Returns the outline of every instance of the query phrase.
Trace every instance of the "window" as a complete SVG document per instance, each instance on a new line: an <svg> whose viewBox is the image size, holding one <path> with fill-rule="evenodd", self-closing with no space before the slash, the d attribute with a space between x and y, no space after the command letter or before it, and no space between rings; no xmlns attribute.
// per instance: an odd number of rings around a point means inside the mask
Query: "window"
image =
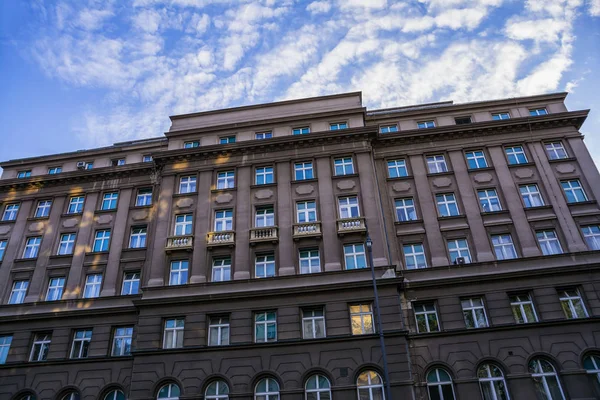
<svg viewBox="0 0 600 400"><path fill-rule="evenodd" d="M185 176L180 178L179 190L179 194L192 193L196 192L196 176Z"/></svg>
<svg viewBox="0 0 600 400"><path fill-rule="evenodd" d="M435 123L432 119L431 121L425 121L417 122L418 128L419 129L433 128L435 127Z"/></svg>
<svg viewBox="0 0 600 400"><path fill-rule="evenodd" d="M523 293L519 294L514 294L509 296L512 312L516 323L519 324L537 322L538 320L534 305L532 301L531 297L529 293Z"/></svg>
<svg viewBox="0 0 600 400"><path fill-rule="evenodd" d="M342 158L338 158L334 159L335 176L338 176L354 174L354 170L352 157L346 157Z"/></svg>
<svg viewBox="0 0 600 400"><path fill-rule="evenodd" d="M537 231L536 234L537 239L543 254L548 255L562 254L563 252L558 238L555 230L545 230L541 231Z"/></svg>
<svg viewBox="0 0 600 400"><path fill-rule="evenodd" d="M455 216L459 215L459 211L455 196L452 192L448 194L440 194L436 195L436 199L438 211L440 216L442 217Z"/></svg>
<svg viewBox="0 0 600 400"><path fill-rule="evenodd" d="M28 170L24 171L19 171L17 174L17 178L23 179L21 178L27 178L31 177L31 170Z"/></svg>
<svg viewBox="0 0 600 400"><path fill-rule="evenodd" d="M219 232L224 231L229 231L233 229L232 222L233 224L233 210L230 209L215 211L215 231Z"/></svg>
<svg viewBox="0 0 600 400"><path fill-rule="evenodd" d="M85 170L89 170L93 169L93 162L84 162L84 168Z"/></svg>
<svg viewBox="0 0 600 400"><path fill-rule="evenodd" d="M330 126L330 130L337 130L346 129L348 128L348 124L345 122L340 122L338 123L331 123Z"/></svg>
<svg viewBox="0 0 600 400"><path fill-rule="evenodd" d="M371 306L371 304L358 304L356 305L349 305L352 331L353 336L354 335L371 334L375 332L373 322L373 316Z"/></svg>
<svg viewBox="0 0 600 400"><path fill-rule="evenodd" d="M143 189L139 189L137 193L135 206L148 206L152 204L152 189L150 188L145 188Z"/></svg>
<svg viewBox="0 0 600 400"><path fill-rule="evenodd" d="M102 274L91 274L86 276L86 282L85 284L83 298L94 298L99 297L100 293L101 286L102 280Z"/></svg>
<svg viewBox="0 0 600 400"><path fill-rule="evenodd" d="M12 221L16 220L17 215L19 208L19 204L7 204L5 207L4 212L2 217L2 221Z"/></svg>
<svg viewBox="0 0 600 400"><path fill-rule="evenodd" d="M35 258L37 258L39 252L39 248L41 243L41 237L31 237L27 239L26 244L24 251L23 256L24 259Z"/></svg>
<svg viewBox="0 0 600 400"><path fill-rule="evenodd" d="M547 115L548 113L546 109L547 108L538 108L536 109L530 109L529 112L530 116L536 116Z"/></svg>
<svg viewBox="0 0 600 400"><path fill-rule="evenodd" d="M595 375L596 381L600 384L600 356L593 354L594 355L589 355L585 357L583 361L583 365L586 370L588 374ZM2 364L2 357L3 351L0 346L0 362ZM0 345L2 345L2 338L0 338ZM10 345L10 340L8 344ZM6 356L4 356L5 361Z"/></svg>
<svg viewBox="0 0 600 400"><path fill-rule="evenodd" d="M471 298L462 299L461 302L465 324L467 328L483 328L488 327L488 323L482 297L475 297Z"/></svg>
<svg viewBox="0 0 600 400"><path fill-rule="evenodd" d="M174 235L176 236L191 235L193 228L192 224L193 224L193 214L182 214L176 215L175 222L175 228Z"/></svg>
<svg viewBox="0 0 600 400"><path fill-rule="evenodd" d="M436 308L434 302L427 302L423 303L416 303L412 306L415 314L417 331L419 333L436 332L440 331L439 321Z"/></svg>
<svg viewBox="0 0 600 400"><path fill-rule="evenodd" d="M63 396L62 396L60 400L81 400L80 397L79 393L75 391L68 391L68 393Z"/></svg>
<svg viewBox="0 0 600 400"><path fill-rule="evenodd" d="M279 400L279 385L275 379L269 378L264 378L257 383L255 390L254 400Z"/></svg>
<svg viewBox="0 0 600 400"><path fill-rule="evenodd" d="M273 342L277 340L277 331L276 312L259 312L255 314L255 343L268 342Z"/></svg>
<svg viewBox="0 0 600 400"><path fill-rule="evenodd" d="M579 290L575 288L567 289L558 290L559 299L564 313L567 319L586 318L588 314L584 304Z"/></svg>
<svg viewBox="0 0 600 400"><path fill-rule="evenodd" d="M293 135L298 135L310 133L310 128L308 127L301 127L297 128L294 128L292 131Z"/></svg>
<svg viewBox="0 0 600 400"><path fill-rule="evenodd" d="M503 234L499 235L492 235L491 238L497 260L501 260L512 259L517 258L517 254L510 234Z"/></svg>
<svg viewBox="0 0 600 400"><path fill-rule="evenodd" d="M142 158L142 162L151 162L153 161L153 157L150 155L143 155Z"/></svg>
<svg viewBox="0 0 600 400"><path fill-rule="evenodd" d="M180 260L178 261L171 261L170 270L169 285L180 285L187 284L188 280L188 260Z"/></svg>
<svg viewBox="0 0 600 400"><path fill-rule="evenodd" d="M74 331L73 340L71 349L70 358L75 359L83 358L87 358L89 345L91 341L92 333L92 329L82 329Z"/></svg>
<svg viewBox="0 0 600 400"><path fill-rule="evenodd" d="M404 257L405 259L405 264L407 269L414 269L427 268L427 264L423 243L419 243L417 244L408 244L403 246Z"/></svg>
<svg viewBox="0 0 600 400"><path fill-rule="evenodd" d="M330 388L331 386L330 382L326 376L320 375L312 375L307 381L305 385L305 400L331 400L331 392Z"/></svg>
<svg viewBox="0 0 600 400"><path fill-rule="evenodd" d="M10 348L10 347L12 340L12 336L0 336L0 364L5 364L7 359Z"/></svg>
<svg viewBox="0 0 600 400"><path fill-rule="evenodd" d="M439 173L448 172L448 168L445 159L444 155L435 155L431 156L426 157L428 172L432 174Z"/></svg>
<svg viewBox="0 0 600 400"><path fill-rule="evenodd" d="M427 387L430 400L454 400L455 398L452 380L450 376L446 370L440 368L436 368L427 374Z"/></svg>
<svg viewBox="0 0 600 400"><path fill-rule="evenodd" d="M187 141L189 142L184 142L184 148L186 149L193 148L197 148L200 146L200 142L198 141Z"/></svg>
<svg viewBox="0 0 600 400"><path fill-rule="evenodd" d="M417 220L416 210L414 204L413 198L404 198L400 199L395 199L395 207L396 211L397 221L402 222Z"/></svg>
<svg viewBox="0 0 600 400"><path fill-rule="evenodd" d="M274 215L274 211L273 206L260 206L262 207L257 207L255 217L255 227L268 227L275 226Z"/></svg>
<svg viewBox="0 0 600 400"><path fill-rule="evenodd" d="M380 133L385 133L398 132L398 126L395 124L391 125L380 126Z"/></svg>
<svg viewBox="0 0 600 400"><path fill-rule="evenodd" d="M180 389L178 385L172 383L162 386L158 393L157 398L159 400L178 400L180 395Z"/></svg>
<svg viewBox="0 0 600 400"><path fill-rule="evenodd" d="M109 210L116 209L117 207L118 196L118 192L114 192L110 193L104 193L103 198L101 206L101 210Z"/></svg>
<svg viewBox="0 0 600 400"><path fill-rule="evenodd" d="M69 233L65 234L62 234L60 240L57 255L68 255L73 254L74 250L76 235L75 233Z"/></svg>
<svg viewBox="0 0 600 400"><path fill-rule="evenodd" d="M116 389L114 390L112 390L106 394L106 396L102 399L107 400L126 400L125 394L120 390Z"/></svg>
<svg viewBox="0 0 600 400"><path fill-rule="evenodd" d="M365 248L364 244L360 243L361 244L348 244L344 245L344 250L345 266L346 270L357 269L367 268L366 259Z"/></svg>
<svg viewBox="0 0 600 400"><path fill-rule="evenodd" d="M274 178L273 167L258 167L260 168L256 168L255 175L255 184L258 185L270 184L274 183Z"/></svg>
<svg viewBox="0 0 600 400"><path fill-rule="evenodd" d="M111 356L128 356L131 354L133 327L119 327L114 330L113 338Z"/></svg>
<svg viewBox="0 0 600 400"><path fill-rule="evenodd" d="M61 299L62 297L65 280L65 277L57 277L55 278L50 278L47 291L46 301L56 301Z"/></svg>
<svg viewBox="0 0 600 400"><path fill-rule="evenodd" d="M528 163L528 160L522 146L513 146L509 147L506 147L505 150L509 165L514 165Z"/></svg>
<svg viewBox="0 0 600 400"><path fill-rule="evenodd" d="M272 138L272 132L268 131L270 132L263 132L257 133L255 134L255 138L261 140L261 139L265 139Z"/></svg>
<svg viewBox="0 0 600 400"><path fill-rule="evenodd" d="M231 280L231 258L227 257L217 258L213 259L212 272L212 282L220 282L227 281Z"/></svg>
<svg viewBox="0 0 600 400"><path fill-rule="evenodd" d="M553 365L545 359L539 358L534 358L529 362L528 369L536 387L536 391L546 400L565 400L565 397L557 375Z"/></svg>
<svg viewBox="0 0 600 400"><path fill-rule="evenodd" d="M499 113L493 113L492 115L492 119L495 120L503 120L510 119L510 114L507 112L501 112Z"/></svg>
<svg viewBox="0 0 600 400"><path fill-rule="evenodd" d="M235 177L235 172L233 171L223 171L217 173L217 189L230 189L235 187L234 179Z"/></svg>
<svg viewBox="0 0 600 400"><path fill-rule="evenodd" d="M221 137L219 141L220 144L231 144L236 142L236 137L234 136L230 136L226 137Z"/></svg>
<svg viewBox="0 0 600 400"><path fill-rule="evenodd" d="M472 120L470 116L464 116L462 117L455 117L455 124L458 125L467 124L471 124L472 122Z"/></svg>
<svg viewBox="0 0 600 400"><path fill-rule="evenodd" d="M226 382L221 380L217 380L210 383L206 389L204 399L207 400L228 400L229 398L228 393L229 395L229 388Z"/></svg>
<svg viewBox="0 0 600 400"><path fill-rule="evenodd" d="M48 169L48 174L58 174L62 172L62 167L52 167Z"/></svg>
<svg viewBox="0 0 600 400"><path fill-rule="evenodd" d="M471 258L467 240L465 239L455 239L453 240L448 240L447 243L451 263L456 263L457 258L463 258L466 264L471 262Z"/></svg>
<svg viewBox="0 0 600 400"><path fill-rule="evenodd" d="M356 384L357 385L358 397L361 400L384 400L383 382L379 374L374 371L368 370L363 372L358 376Z"/></svg>
<svg viewBox="0 0 600 400"><path fill-rule="evenodd" d="M0 240L0 263L3 259L4 255L7 245L7 240Z"/></svg>
<svg viewBox="0 0 600 400"><path fill-rule="evenodd" d="M24 302L27 292L29 281L27 280L19 280L13 282L13 284L9 299L8 304L20 304Z"/></svg>
<svg viewBox="0 0 600 400"><path fill-rule="evenodd" d="M295 163L294 166L295 176L295 180L303 180L314 179L313 166L312 162L301 162L299 163Z"/></svg>
<svg viewBox="0 0 600 400"><path fill-rule="evenodd" d="M82 196L76 196L70 198L69 204L67 212L69 214L74 214L81 213L83 210L84 202L85 198Z"/></svg>
<svg viewBox="0 0 600 400"><path fill-rule="evenodd" d="M129 245L130 248L146 248L147 227L133 227L131 230Z"/></svg>
<svg viewBox="0 0 600 400"><path fill-rule="evenodd" d="M96 231L93 247L92 252L99 252L108 251L109 247L111 231L109 229L103 230Z"/></svg>
<svg viewBox="0 0 600 400"><path fill-rule="evenodd" d="M481 208L483 212L490 212L501 211L502 207L496 190L494 189L486 189L482 190L478 190L478 196Z"/></svg>
<svg viewBox="0 0 600 400"><path fill-rule="evenodd" d="M48 217L50 213L52 202L51 200L44 200L38 202L35 213L35 217L38 218Z"/></svg>
<svg viewBox="0 0 600 400"><path fill-rule="evenodd" d="M221 316L219 317L210 317L209 322L209 335L208 342L210 346L230 345L229 335L230 337L230 323L228 317Z"/></svg>
<svg viewBox="0 0 600 400"><path fill-rule="evenodd" d="M519 186L520 193L526 208L544 206L544 202L540 192L536 184L530 184L528 185L523 185Z"/></svg>
<svg viewBox="0 0 600 400"><path fill-rule="evenodd" d="M583 235L590 250L600 250L600 225L588 225L590 226L585 226L581 227ZM2 258L1 254L2 250L2 244L0 241L0 261Z"/></svg>
<svg viewBox="0 0 600 400"><path fill-rule="evenodd" d="M165 323L163 341L163 348L167 349L178 348L183 347L184 331L184 319L167 319Z"/></svg>
<svg viewBox="0 0 600 400"><path fill-rule="evenodd" d="M324 338L326 336L325 329L325 320L323 307L318 309L307 309L302 311L303 338L308 339Z"/></svg>
<svg viewBox="0 0 600 400"><path fill-rule="evenodd" d="M139 290L140 278L140 272L125 272L123 278L122 288L121 295L134 295L138 294Z"/></svg>
<svg viewBox="0 0 600 400"><path fill-rule="evenodd" d="M306 201L302 202L296 202L296 215L297 223L315 222L317 220L316 211L316 201Z"/></svg>
<svg viewBox="0 0 600 400"><path fill-rule="evenodd" d="M33 343L30 355L30 361L44 361L47 359L49 348L51 341L51 335L47 333L36 333L34 337Z"/></svg>
<svg viewBox="0 0 600 400"><path fill-rule="evenodd" d="M395 178L408 176L408 173L405 160L403 158L398 160L391 160L387 162L388 170L388 176L391 178Z"/></svg>
<svg viewBox="0 0 600 400"><path fill-rule="evenodd" d="M545 146L548 157L551 160L561 159L568 158L568 155L562 143L563 142L552 142L548 143L545 143Z"/></svg>
<svg viewBox="0 0 600 400"><path fill-rule="evenodd" d="M275 259L274 254L265 254L263 255L257 255L255 259L255 277L258 278L275 277Z"/></svg>
<svg viewBox="0 0 600 400"><path fill-rule="evenodd" d="M350 196L348 197L342 197L338 198L339 214L341 219L346 219L359 217L360 215L358 202L358 198L355 196Z"/></svg>
<svg viewBox="0 0 600 400"><path fill-rule="evenodd" d="M478 368L477 374L484 400L510 400L503 374L500 368L492 364L483 364Z"/></svg>
<svg viewBox="0 0 600 400"><path fill-rule="evenodd" d="M469 169L475 169L484 168L488 167L484 152L481 150L476 150L474 151L466 152L465 155Z"/></svg>
<svg viewBox="0 0 600 400"><path fill-rule="evenodd" d="M321 272L320 258L319 249L301 249L299 252L299 259L300 273L303 274L316 273Z"/></svg>
<svg viewBox="0 0 600 400"><path fill-rule="evenodd" d="M124 159L115 159L111 161L112 166L122 166L126 164L126 160Z"/></svg>
<svg viewBox="0 0 600 400"><path fill-rule="evenodd" d="M567 203L574 203L587 201L587 197L584 190L581 185L580 181L577 179L573 179L575 180L561 181L561 185L564 191L567 198Z"/></svg>

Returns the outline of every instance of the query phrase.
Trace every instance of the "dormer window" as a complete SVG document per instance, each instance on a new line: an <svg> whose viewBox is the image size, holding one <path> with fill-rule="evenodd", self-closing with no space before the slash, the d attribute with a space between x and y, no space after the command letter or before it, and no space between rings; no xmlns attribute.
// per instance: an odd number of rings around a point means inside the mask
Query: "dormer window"
<svg viewBox="0 0 600 400"><path fill-rule="evenodd" d="M111 161L112 166L122 166L126 164L126 160L124 158L122 159L116 159Z"/></svg>
<svg viewBox="0 0 600 400"><path fill-rule="evenodd" d="M255 138L259 140L272 138L272 133L271 131L268 131L264 132L260 132L255 134Z"/></svg>
<svg viewBox="0 0 600 400"><path fill-rule="evenodd" d="M17 178L21 179L26 178L32 177L31 176L31 170L26 170L24 171L19 171L17 174Z"/></svg>
<svg viewBox="0 0 600 400"><path fill-rule="evenodd" d="M153 160L152 156L150 155L143 155L142 162L152 162Z"/></svg>
<svg viewBox="0 0 600 400"><path fill-rule="evenodd" d="M225 137L221 137L219 141L220 144L231 144L236 142L236 137L234 136L229 136Z"/></svg>
<svg viewBox="0 0 600 400"><path fill-rule="evenodd" d="M431 121L422 121L417 123L418 127L418 129L422 129L433 128L435 127L435 123L432 119Z"/></svg>
<svg viewBox="0 0 600 400"><path fill-rule="evenodd" d="M380 133L385 133L398 132L398 126L395 124L391 125L380 126Z"/></svg>
<svg viewBox="0 0 600 400"><path fill-rule="evenodd" d="M58 174L62 172L62 167L52 167L48 169L48 174Z"/></svg>
<svg viewBox="0 0 600 400"><path fill-rule="evenodd" d="M465 116L461 117L456 117L455 120L456 125L471 124L472 122L472 120L470 116Z"/></svg>
<svg viewBox="0 0 600 400"><path fill-rule="evenodd" d="M200 146L200 142L198 141L187 141L189 142L184 142L184 148L186 149L193 148L197 148Z"/></svg>
<svg viewBox="0 0 600 400"><path fill-rule="evenodd" d="M536 116L547 115L548 113L546 109L547 108L537 108L535 109L531 109L529 110L530 116Z"/></svg>

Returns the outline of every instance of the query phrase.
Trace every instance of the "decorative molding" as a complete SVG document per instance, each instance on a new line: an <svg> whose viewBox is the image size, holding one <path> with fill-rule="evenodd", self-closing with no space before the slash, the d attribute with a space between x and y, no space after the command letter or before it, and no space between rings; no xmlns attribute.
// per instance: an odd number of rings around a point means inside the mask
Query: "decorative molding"
<svg viewBox="0 0 600 400"><path fill-rule="evenodd" d="M392 190L395 192L405 192L410 190L412 188L411 187L410 183L406 182L397 182L392 185Z"/></svg>
<svg viewBox="0 0 600 400"><path fill-rule="evenodd" d="M79 221L79 219L77 218L71 218L64 220L62 225L63 225L64 228L72 228L78 225Z"/></svg>
<svg viewBox="0 0 600 400"><path fill-rule="evenodd" d="M9 233L11 229L11 225L0 225L0 235L3 235Z"/></svg>
<svg viewBox="0 0 600 400"><path fill-rule="evenodd" d="M305 184L307 185L299 185L295 190L298 195L307 195L313 193L314 189L314 186L309 184Z"/></svg>
<svg viewBox="0 0 600 400"><path fill-rule="evenodd" d="M147 210L143 210L139 211L132 213L132 219L135 221L139 221L144 220L149 217L148 216L149 214Z"/></svg>
<svg viewBox="0 0 600 400"><path fill-rule="evenodd" d="M274 193L273 192L271 189L262 189L255 192L255 198L261 200L268 199L272 197Z"/></svg>
<svg viewBox="0 0 600 400"><path fill-rule="evenodd" d="M40 221L39 222L35 222L29 225L29 228L28 228L30 232L38 232L43 230L45 226L45 223Z"/></svg>
<svg viewBox="0 0 600 400"><path fill-rule="evenodd" d="M180 198L176 203L176 207L179 208L186 208L191 207L194 203L193 199L188 197L184 198Z"/></svg>
<svg viewBox="0 0 600 400"><path fill-rule="evenodd" d="M337 183L337 185L336 185L339 190L349 190L353 189L356 185L355 181L354 180L350 180L346 179L348 180L342 180Z"/></svg>
<svg viewBox="0 0 600 400"><path fill-rule="evenodd" d="M515 176L519 178L524 179L532 177L534 174L531 168L520 168L514 171Z"/></svg>
<svg viewBox="0 0 600 400"><path fill-rule="evenodd" d="M94 219L96 223L101 225L105 224L109 224L113 220L113 216L109 214L105 214L97 216Z"/></svg>
<svg viewBox="0 0 600 400"><path fill-rule="evenodd" d="M556 167L557 172L561 173L562 174L568 174L574 172L576 169L574 165L570 163L565 163L563 164L558 164Z"/></svg>
<svg viewBox="0 0 600 400"><path fill-rule="evenodd" d="M494 179L493 178L492 174L485 172L483 173L478 173L473 176L473 180L478 183L485 183L490 182Z"/></svg>
<svg viewBox="0 0 600 400"><path fill-rule="evenodd" d="M230 193L222 193L218 195L217 195L215 199L216 203L220 204L224 204L228 203L233 199L233 195Z"/></svg>
<svg viewBox="0 0 600 400"><path fill-rule="evenodd" d="M452 181L450 178L446 177L441 177L433 179L432 183L435 187L442 188L448 187L452 185Z"/></svg>

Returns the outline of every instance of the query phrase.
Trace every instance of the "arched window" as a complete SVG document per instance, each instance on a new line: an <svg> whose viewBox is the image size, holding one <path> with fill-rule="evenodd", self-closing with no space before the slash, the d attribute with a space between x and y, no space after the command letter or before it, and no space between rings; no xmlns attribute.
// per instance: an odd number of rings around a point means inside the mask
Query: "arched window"
<svg viewBox="0 0 600 400"><path fill-rule="evenodd" d="M586 370L588 374L595 375L596 380L599 385L600 383L600 355L595 354L589 355L585 357L583 361L583 365Z"/></svg>
<svg viewBox="0 0 600 400"><path fill-rule="evenodd" d="M492 364L484 364L479 367L477 374L483 397L484 400L510 400L510 397L508 393L506 383L502 371L496 366Z"/></svg>
<svg viewBox="0 0 600 400"><path fill-rule="evenodd" d="M180 389L178 385L173 383L168 383L170 384L163 385L160 389L157 396L157 399L162 400L179 400L180 393Z"/></svg>
<svg viewBox="0 0 600 400"><path fill-rule="evenodd" d="M254 400L279 400L279 385L275 379L271 378L262 378L257 384L255 388L255 393Z"/></svg>
<svg viewBox="0 0 600 400"><path fill-rule="evenodd" d="M61 397L61 400L80 400L80 396L78 392L75 391L71 391Z"/></svg>
<svg viewBox="0 0 600 400"><path fill-rule="evenodd" d="M380 376L377 372L370 370L362 372L357 379L357 384L358 398L361 400L377 400L384 399L383 382Z"/></svg>
<svg viewBox="0 0 600 400"><path fill-rule="evenodd" d="M126 400L125 394L121 390L117 389L113 389L115 390L112 390L105 395L104 400Z"/></svg>
<svg viewBox="0 0 600 400"><path fill-rule="evenodd" d="M217 380L209 384L205 392L205 400L229 400L229 388L226 382L221 380Z"/></svg>
<svg viewBox="0 0 600 400"><path fill-rule="evenodd" d="M25 393L16 398L16 400L37 400L37 398L35 394L29 393Z"/></svg>
<svg viewBox="0 0 600 400"><path fill-rule="evenodd" d="M534 358L529 363L529 371L534 381L536 388L536 390L541 399L548 400L566 400L556 372L552 364L546 360L541 358Z"/></svg>
<svg viewBox="0 0 600 400"><path fill-rule="evenodd" d="M446 370L440 368L436 368L427 374L427 383L429 396L430 400L453 400L455 399L453 386L451 378L449 374Z"/></svg>
<svg viewBox="0 0 600 400"><path fill-rule="evenodd" d="M330 383L327 377L320 375L316 374L311 376L307 381L305 387L305 400L331 400L331 396Z"/></svg>

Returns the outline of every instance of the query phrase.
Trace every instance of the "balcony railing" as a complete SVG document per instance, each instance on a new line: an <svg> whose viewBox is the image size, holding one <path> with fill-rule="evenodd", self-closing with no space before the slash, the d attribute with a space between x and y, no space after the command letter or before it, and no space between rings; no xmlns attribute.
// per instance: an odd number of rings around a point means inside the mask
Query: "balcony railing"
<svg viewBox="0 0 600 400"><path fill-rule="evenodd" d="M209 232L207 235L207 246L211 247L218 246L222 246L224 245L231 246L235 245L235 231L220 231L218 232Z"/></svg>
<svg viewBox="0 0 600 400"><path fill-rule="evenodd" d="M179 250L191 250L193 247L193 235L187 235L185 236L175 236L167 238L166 251Z"/></svg>
<svg viewBox="0 0 600 400"><path fill-rule="evenodd" d="M306 223L299 223L293 225L293 237L295 240L306 237L322 237L321 226L321 222L308 222Z"/></svg>
<svg viewBox="0 0 600 400"><path fill-rule="evenodd" d="M341 235L348 233L362 232L366 232L365 218L361 217L355 217L357 218L337 219L338 230L338 234Z"/></svg>
<svg viewBox="0 0 600 400"><path fill-rule="evenodd" d="M278 240L278 227L262 227L258 228L250 228L250 243L253 243L266 241L277 242Z"/></svg>

